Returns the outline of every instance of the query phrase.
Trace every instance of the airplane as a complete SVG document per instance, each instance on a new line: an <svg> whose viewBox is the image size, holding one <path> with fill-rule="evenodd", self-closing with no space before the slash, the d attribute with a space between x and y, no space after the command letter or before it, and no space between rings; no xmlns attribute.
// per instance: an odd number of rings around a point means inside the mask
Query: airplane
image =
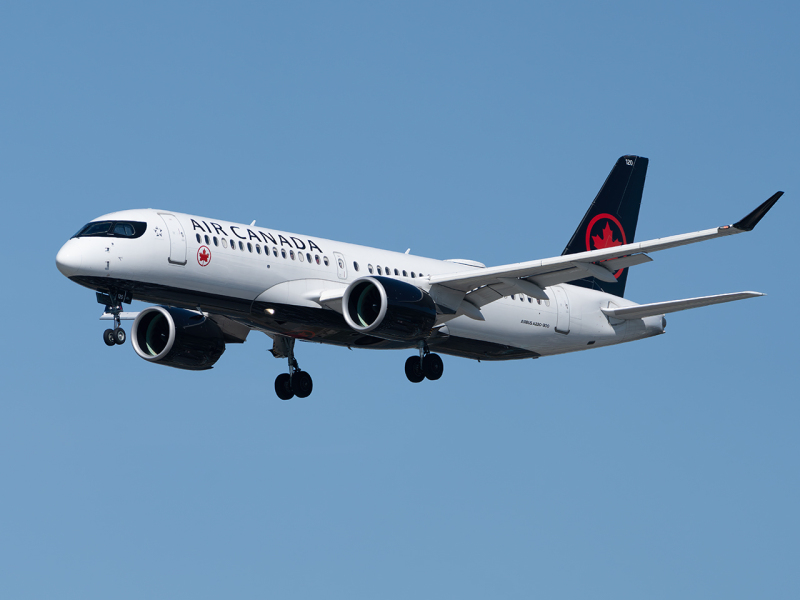
<svg viewBox="0 0 800 600"><path fill-rule="evenodd" d="M667 313L764 295L749 291L637 305L624 297L629 268L653 261L647 253L751 231L784 193L778 191L736 224L636 243L634 239L649 159L628 154L619 158L560 256L491 267L470 259L439 260L265 228L158 209L123 210L92 219L64 244L56 256L57 269L72 281L96 291L97 301L105 306L101 319L115 322L102 336L108 346L125 344L127 335L120 321L133 320L130 336L135 353L149 362L187 370L210 370L230 344L244 342L253 329L271 337L273 357L288 359L288 370L275 378L275 392L281 400L309 397L313 388L312 376L300 369L294 353L297 340L363 349L408 349L414 352L404 363L408 381L439 380L445 367L438 353L483 361L537 358L635 341L665 333ZM122 309L134 299L156 305L134 313Z"/></svg>

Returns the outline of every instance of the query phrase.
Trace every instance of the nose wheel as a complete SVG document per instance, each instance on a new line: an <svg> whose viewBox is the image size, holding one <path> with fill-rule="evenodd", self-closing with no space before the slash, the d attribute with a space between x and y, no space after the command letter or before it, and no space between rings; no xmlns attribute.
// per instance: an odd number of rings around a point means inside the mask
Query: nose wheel
<svg viewBox="0 0 800 600"><path fill-rule="evenodd" d="M277 338L272 353L276 356L287 356L289 367L289 372L280 374L275 381L275 391L278 397L282 400L289 400L295 396L299 398L305 398L309 396L313 389L313 381L309 373L301 370L294 356L294 350L295 338Z"/></svg>
<svg viewBox="0 0 800 600"><path fill-rule="evenodd" d="M405 365L405 373L409 381L413 383L418 383L422 381L426 378L430 380L437 380L442 376L444 368L443 362L439 355L430 352L426 345L423 341L420 345L420 351L419 356L412 356L407 359Z"/></svg>
<svg viewBox="0 0 800 600"><path fill-rule="evenodd" d="M113 329L106 329L103 334L103 340L107 346L121 345L125 343L126 339L126 335L125 331L120 327Z"/></svg>

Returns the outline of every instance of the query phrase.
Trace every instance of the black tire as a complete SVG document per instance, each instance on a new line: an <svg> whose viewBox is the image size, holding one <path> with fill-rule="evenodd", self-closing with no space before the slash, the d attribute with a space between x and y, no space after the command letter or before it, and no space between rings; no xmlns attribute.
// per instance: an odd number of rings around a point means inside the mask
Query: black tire
<svg viewBox="0 0 800 600"><path fill-rule="evenodd" d="M441 358L436 354L431 353L424 357L422 367L425 377L430 380L437 380L442 376L444 367Z"/></svg>
<svg viewBox="0 0 800 600"><path fill-rule="evenodd" d="M114 329L114 340L117 345L123 345L126 340L126 334L125 330L121 328Z"/></svg>
<svg viewBox="0 0 800 600"><path fill-rule="evenodd" d="M113 346L116 344L114 330L110 329L106 329L103 334L103 339L104 343L108 346Z"/></svg>
<svg viewBox="0 0 800 600"><path fill-rule="evenodd" d="M275 391L278 397L283 400L290 400L294 396L294 392L292 391L290 377L288 373L283 373L278 376L275 381Z"/></svg>
<svg viewBox="0 0 800 600"><path fill-rule="evenodd" d="M413 383L418 383L424 380L425 374L423 371L420 359L418 356L411 356L406 360L405 367L405 373L409 381Z"/></svg>
<svg viewBox="0 0 800 600"><path fill-rule="evenodd" d="M297 397L301 398L305 398L309 396L313 389L313 382L311 377L307 372L299 371L292 376L292 383L291 381L292 390Z"/></svg>

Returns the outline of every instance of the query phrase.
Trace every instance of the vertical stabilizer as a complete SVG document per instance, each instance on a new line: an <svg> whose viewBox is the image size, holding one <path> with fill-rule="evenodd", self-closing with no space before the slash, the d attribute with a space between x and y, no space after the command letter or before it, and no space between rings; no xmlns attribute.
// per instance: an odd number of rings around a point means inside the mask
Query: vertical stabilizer
<svg viewBox="0 0 800 600"><path fill-rule="evenodd" d="M632 243L634 240L648 163L648 158L629 155L619 158L562 254L565 255ZM592 277L570 282L571 284L599 290L622 297L624 293L628 272L626 267L614 273L617 282L611 283L602 281Z"/></svg>

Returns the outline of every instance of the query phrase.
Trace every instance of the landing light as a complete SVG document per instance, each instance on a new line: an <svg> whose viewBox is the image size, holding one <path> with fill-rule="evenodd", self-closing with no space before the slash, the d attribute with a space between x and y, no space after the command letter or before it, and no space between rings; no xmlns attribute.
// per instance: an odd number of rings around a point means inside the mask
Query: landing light
<svg viewBox="0 0 800 600"><path fill-rule="evenodd" d="M266 308L268 309L264 309L265 314L274 315L275 311L275 310L271 308Z"/></svg>

